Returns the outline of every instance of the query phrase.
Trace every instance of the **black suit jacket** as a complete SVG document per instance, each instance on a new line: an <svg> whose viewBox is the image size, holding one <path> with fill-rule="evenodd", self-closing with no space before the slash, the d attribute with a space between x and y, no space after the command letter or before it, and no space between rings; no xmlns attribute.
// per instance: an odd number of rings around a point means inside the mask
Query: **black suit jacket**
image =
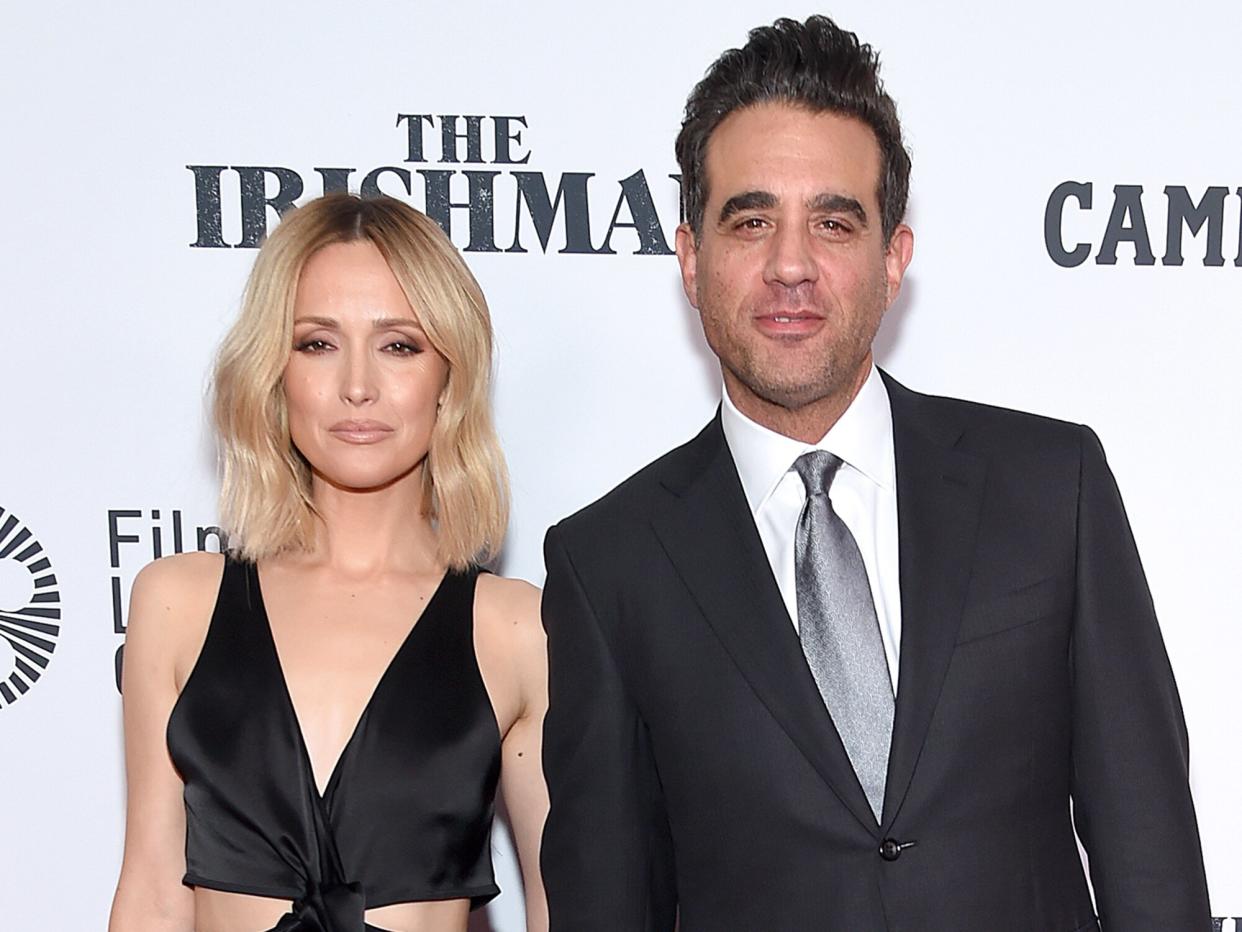
<svg viewBox="0 0 1242 932"><path fill-rule="evenodd" d="M1204 932L1211 928L1199 841L1189 788L1187 739L1179 699L1119 494L1094 433L1084 427L985 406L916 394L885 377L892 404L897 475L902 628L898 690L882 825L877 825L808 668L766 559L717 416L699 435L547 533L544 620L549 639L551 702L544 733L544 763L552 802L541 855L554 932L671 932L679 916L681 932L1068 932L1098 928L1075 841L1075 824L1088 853L1101 926L1111 932Z"/></svg>

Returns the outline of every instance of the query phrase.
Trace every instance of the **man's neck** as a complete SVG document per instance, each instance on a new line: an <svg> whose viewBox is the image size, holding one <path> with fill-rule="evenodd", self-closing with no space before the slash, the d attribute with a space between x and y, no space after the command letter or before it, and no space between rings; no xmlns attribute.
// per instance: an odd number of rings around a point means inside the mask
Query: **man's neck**
<svg viewBox="0 0 1242 932"><path fill-rule="evenodd" d="M872 369L872 360L869 354L867 360L854 377L843 389L797 407L789 407L760 397L725 369L724 381L730 400L741 414L763 427L807 444L818 443L847 410L865 383Z"/></svg>

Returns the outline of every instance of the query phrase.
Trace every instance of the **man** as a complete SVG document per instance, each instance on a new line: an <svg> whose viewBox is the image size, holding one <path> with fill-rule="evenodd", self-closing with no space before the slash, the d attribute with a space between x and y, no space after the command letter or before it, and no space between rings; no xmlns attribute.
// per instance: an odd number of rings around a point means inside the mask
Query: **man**
<svg viewBox="0 0 1242 932"><path fill-rule="evenodd" d="M678 144L687 220L676 235L684 287L723 370L722 409L702 433L548 533L544 618L549 637L552 691L543 752L552 803L541 855L554 932L781 932L1208 931L1211 921L1188 777L1187 742L1178 696L1121 501L1096 437L1087 427L912 392L874 368L870 343L911 259L913 234L903 223L909 168L894 105L881 86L872 50L822 16L753 30L745 48L725 52L690 96ZM1075 843L1075 827L1089 855L1094 906Z"/></svg>

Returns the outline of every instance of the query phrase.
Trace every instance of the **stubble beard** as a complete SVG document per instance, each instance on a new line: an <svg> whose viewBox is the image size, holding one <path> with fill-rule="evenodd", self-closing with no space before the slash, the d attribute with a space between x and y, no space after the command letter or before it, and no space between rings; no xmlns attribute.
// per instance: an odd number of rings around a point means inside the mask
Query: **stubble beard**
<svg viewBox="0 0 1242 932"><path fill-rule="evenodd" d="M721 361L730 374L748 391L762 401L794 413L825 399L839 396L850 390L866 353L865 349L855 360L852 352L849 360L840 358L842 354L830 352L818 367L804 374L781 371L773 362L756 360L752 354L740 353L735 363Z"/></svg>
<svg viewBox="0 0 1242 932"><path fill-rule="evenodd" d="M710 346L720 360L726 379L730 376L760 401L796 413L811 405L834 399L844 400L858 389L863 377L862 371L869 357L872 342L885 306L886 293L881 285L867 300L871 313L852 318L850 329L824 344L822 357L795 368L781 365L779 351L764 353L762 343L750 344L733 336L728 326L723 326L716 314L704 314L705 333ZM841 321L844 315L830 310L825 314L829 325Z"/></svg>

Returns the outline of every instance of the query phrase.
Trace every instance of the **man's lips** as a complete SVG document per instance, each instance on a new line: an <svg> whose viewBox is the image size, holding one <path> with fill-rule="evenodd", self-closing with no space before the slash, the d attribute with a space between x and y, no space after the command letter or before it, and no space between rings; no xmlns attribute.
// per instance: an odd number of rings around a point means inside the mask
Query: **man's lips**
<svg viewBox="0 0 1242 932"><path fill-rule="evenodd" d="M346 420L335 423L329 428L329 432L338 439L351 443L364 444L375 443L391 435L393 428L382 422L371 420Z"/></svg>
<svg viewBox="0 0 1242 932"><path fill-rule="evenodd" d="M754 315L755 324L760 331L771 336L800 337L818 332L826 322L823 315L815 312L803 311L775 310Z"/></svg>

